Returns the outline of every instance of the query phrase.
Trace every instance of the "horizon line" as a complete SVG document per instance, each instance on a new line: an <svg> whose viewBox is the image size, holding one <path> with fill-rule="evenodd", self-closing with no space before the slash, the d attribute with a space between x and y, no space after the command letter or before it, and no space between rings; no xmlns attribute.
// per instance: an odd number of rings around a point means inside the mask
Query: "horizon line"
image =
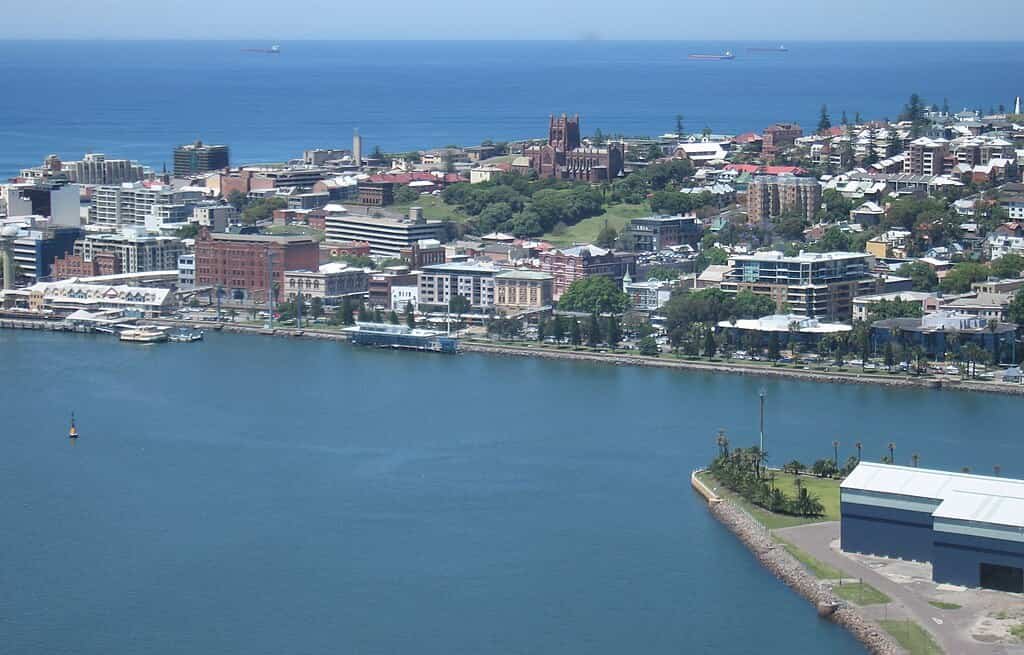
<svg viewBox="0 0 1024 655"><path fill-rule="evenodd" d="M344 43L389 42L525 43L534 42L577 43L598 43L602 42L623 43L721 43L726 42L749 43L800 43L813 44L836 43L975 43L998 44L1024 44L1024 39L955 38L839 38L835 39L785 38L699 38L689 39L667 38L615 38L579 36L575 37L523 38L361 38L344 39L311 37L276 37L260 36L223 38L205 37L162 37L158 38L98 36L90 37L62 36L35 36L11 37L0 35L0 40L12 42L41 42L50 41L83 42L239 42L259 41Z"/></svg>

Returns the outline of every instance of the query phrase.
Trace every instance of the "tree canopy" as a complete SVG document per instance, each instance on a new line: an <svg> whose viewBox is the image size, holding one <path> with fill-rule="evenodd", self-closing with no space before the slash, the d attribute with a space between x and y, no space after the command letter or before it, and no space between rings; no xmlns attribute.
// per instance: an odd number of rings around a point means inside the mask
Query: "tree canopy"
<svg viewBox="0 0 1024 655"><path fill-rule="evenodd" d="M915 318L923 316L923 310L921 304L916 302L904 300L898 297L892 300L884 299L871 304L869 308L869 321L875 321L894 318Z"/></svg>
<svg viewBox="0 0 1024 655"><path fill-rule="evenodd" d="M628 309L630 303L629 298L618 286L612 278L596 275L587 277L574 281L562 295L559 302L559 306L562 310L592 313L620 313Z"/></svg>

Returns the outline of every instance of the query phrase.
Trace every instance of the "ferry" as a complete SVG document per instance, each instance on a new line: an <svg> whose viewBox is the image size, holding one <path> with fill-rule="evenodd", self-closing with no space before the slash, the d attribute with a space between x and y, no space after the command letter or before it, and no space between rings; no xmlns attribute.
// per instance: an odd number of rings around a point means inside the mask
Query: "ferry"
<svg viewBox="0 0 1024 655"><path fill-rule="evenodd" d="M784 45L780 45L776 48L764 47L753 47L747 48L747 52L779 53L784 53L789 51Z"/></svg>
<svg viewBox="0 0 1024 655"><path fill-rule="evenodd" d="M119 336L120 341L139 343L154 343L165 342L169 339L166 331L162 329L153 327L140 327L122 330Z"/></svg>
<svg viewBox="0 0 1024 655"><path fill-rule="evenodd" d="M722 54L690 54L688 58L695 60L713 61L726 60L732 60L736 58L732 52L727 50Z"/></svg>
<svg viewBox="0 0 1024 655"><path fill-rule="evenodd" d="M359 322L353 327L344 330L349 336L351 343L355 344L395 349L412 350L453 354L458 352L458 339L437 331L389 324Z"/></svg>
<svg viewBox="0 0 1024 655"><path fill-rule="evenodd" d="M72 411L71 418L71 422L68 436L71 441L75 440L79 437L79 433L76 426L75 421L74 414Z"/></svg>

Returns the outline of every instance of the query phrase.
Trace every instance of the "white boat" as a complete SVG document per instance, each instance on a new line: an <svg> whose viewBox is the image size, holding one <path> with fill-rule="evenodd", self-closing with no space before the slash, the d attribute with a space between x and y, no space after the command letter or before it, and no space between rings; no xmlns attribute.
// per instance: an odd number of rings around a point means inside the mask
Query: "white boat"
<svg viewBox="0 0 1024 655"><path fill-rule="evenodd" d="M140 327L136 328L126 329L121 332L119 336L120 341L139 343L156 343L168 341L168 335L166 331L162 329L150 327Z"/></svg>

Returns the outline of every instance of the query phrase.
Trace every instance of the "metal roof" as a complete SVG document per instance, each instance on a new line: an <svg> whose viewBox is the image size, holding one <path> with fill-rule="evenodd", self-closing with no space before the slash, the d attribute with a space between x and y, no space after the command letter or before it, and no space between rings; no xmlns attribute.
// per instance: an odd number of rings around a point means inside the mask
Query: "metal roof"
<svg viewBox="0 0 1024 655"><path fill-rule="evenodd" d="M959 473L867 462L861 462L840 486L843 491L863 491L942 501L932 516L944 518L1024 527L1024 480Z"/></svg>
<svg viewBox="0 0 1024 655"><path fill-rule="evenodd" d="M956 491L948 496L932 514L934 518L969 521L1014 527L1024 527L1024 498L1020 497Z"/></svg>

